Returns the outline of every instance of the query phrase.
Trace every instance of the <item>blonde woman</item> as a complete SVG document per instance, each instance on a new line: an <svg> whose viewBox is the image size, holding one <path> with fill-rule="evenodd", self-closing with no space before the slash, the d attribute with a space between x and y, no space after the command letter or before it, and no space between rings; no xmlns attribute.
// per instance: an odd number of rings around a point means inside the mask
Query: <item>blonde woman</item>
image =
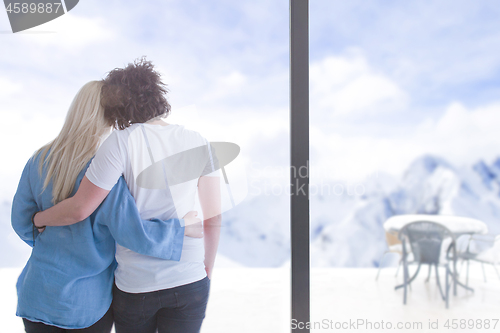
<svg viewBox="0 0 500 333"><path fill-rule="evenodd" d="M115 267L115 242L142 254L172 260L179 260L185 232L187 236L201 237L200 228L185 228L180 225L199 223L195 211L185 215L185 221L177 219L162 221L156 219L142 220L124 180L120 179L110 192L107 198L91 216L76 224L58 227L35 227L33 216L39 211L44 210L71 196L76 192L90 162L102 141L109 133L116 119L104 117L104 110L101 104L101 90L103 85L102 81L92 81L82 87L71 104L62 130L53 141L39 149L28 162L22 174L13 202L11 219L13 227L22 240L33 247L31 255L17 282L18 300L17 315L23 318L26 332L63 332L74 330L81 332L110 332L113 322L113 315L110 309Z"/></svg>

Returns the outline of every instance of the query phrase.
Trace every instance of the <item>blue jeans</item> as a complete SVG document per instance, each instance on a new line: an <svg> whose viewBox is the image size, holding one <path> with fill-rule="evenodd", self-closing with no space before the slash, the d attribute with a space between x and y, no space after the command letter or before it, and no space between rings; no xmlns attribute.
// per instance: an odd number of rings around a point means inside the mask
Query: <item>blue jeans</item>
<svg viewBox="0 0 500 333"><path fill-rule="evenodd" d="M98 322L87 328L81 329L63 329L58 327L47 325L43 323L39 322L33 322L24 318L23 317L23 322L25 327L25 331L29 333L64 333L68 332L89 333L110 333L113 323L113 317L112 306L106 313Z"/></svg>
<svg viewBox="0 0 500 333"><path fill-rule="evenodd" d="M129 293L119 290L115 285L113 289L113 308L115 319L115 327L116 333L196 333L200 331L201 325L204 318L209 294L210 280L206 277L203 279L183 286L144 293Z"/></svg>

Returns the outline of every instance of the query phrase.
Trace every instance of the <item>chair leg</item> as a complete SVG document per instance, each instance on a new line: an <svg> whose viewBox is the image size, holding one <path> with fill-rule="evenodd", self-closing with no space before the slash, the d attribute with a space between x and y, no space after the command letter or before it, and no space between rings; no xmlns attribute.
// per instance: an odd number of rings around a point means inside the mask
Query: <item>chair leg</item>
<svg viewBox="0 0 500 333"><path fill-rule="evenodd" d="M428 275L425 281L427 283L429 281L431 274L432 266L430 263L429 266Z"/></svg>
<svg viewBox="0 0 500 333"><path fill-rule="evenodd" d="M403 304L406 304L407 299L407 295L408 283L409 277L407 263L405 262L403 270L404 274L404 297Z"/></svg>
<svg viewBox="0 0 500 333"><path fill-rule="evenodd" d="M449 287L450 289L449 283L449 279L450 271L448 263L446 266L446 270L445 287L445 305L447 310L449 307Z"/></svg>
<svg viewBox="0 0 500 333"><path fill-rule="evenodd" d="M436 264L435 267L436 276L436 280L440 294L443 300L446 300L445 295L443 292L440 281L439 277L438 268L438 264Z"/></svg>
<svg viewBox="0 0 500 333"><path fill-rule="evenodd" d="M376 280L377 282L380 272L380 271L382 267L383 260L385 256L388 252L387 251L383 253L381 258L380 258L378 271L376 276Z"/></svg>
<svg viewBox="0 0 500 333"><path fill-rule="evenodd" d="M467 264L466 279L466 285L468 288L469 274L469 268L470 260L467 259Z"/></svg>
<svg viewBox="0 0 500 333"><path fill-rule="evenodd" d="M481 263L483 275L484 280L485 284L487 281L485 272L484 263Z"/></svg>
<svg viewBox="0 0 500 333"><path fill-rule="evenodd" d="M398 275L398 273L400 268L402 264L402 259L399 260L401 261L399 261L395 276L396 278Z"/></svg>
<svg viewBox="0 0 500 333"><path fill-rule="evenodd" d="M493 263L493 266L495 270L497 275L499 278L500 280L500 275L496 265L497 264Z"/></svg>
<svg viewBox="0 0 500 333"><path fill-rule="evenodd" d="M408 268L407 257L405 240L404 239L402 243L403 253L403 265L404 285L404 291L403 304L406 304L407 298L408 281L409 279Z"/></svg>
<svg viewBox="0 0 500 333"><path fill-rule="evenodd" d="M457 257L455 252L453 259L453 271L449 270L451 275L452 273L453 275L453 295L456 296L457 294L457 284L458 276L456 275L457 269L456 265L457 263Z"/></svg>

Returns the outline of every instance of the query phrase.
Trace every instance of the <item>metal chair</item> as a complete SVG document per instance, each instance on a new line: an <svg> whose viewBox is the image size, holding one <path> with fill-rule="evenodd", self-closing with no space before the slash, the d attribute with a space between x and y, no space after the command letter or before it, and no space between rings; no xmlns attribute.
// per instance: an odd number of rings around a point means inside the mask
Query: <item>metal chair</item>
<svg viewBox="0 0 500 333"><path fill-rule="evenodd" d="M404 283L395 288L404 288L403 304L406 304L407 296L407 289L418 274L422 264L428 264L430 267L435 266L436 280L442 298L445 302L446 308L449 308L449 287L450 289L449 279L450 275L454 280L454 273L456 265L456 241L454 236L450 230L442 225L434 222L422 221L408 223L400 231L398 237L402 244L402 255L404 279ZM418 268L414 274L410 279L408 268L408 243L413 254L414 262L418 263ZM440 282L438 267L441 263L446 267L445 286L444 293ZM442 257L442 248L445 240L449 241L446 252L446 256ZM453 272L450 266L450 262L453 262Z"/></svg>
<svg viewBox="0 0 500 333"><path fill-rule="evenodd" d="M482 235L481 236L475 235L471 235L468 241L465 251L458 253L458 258L462 260L462 267L465 260L467 263L466 280L466 284L468 287L469 273L469 264L470 260L475 261L481 263L484 281L487 282L484 264L489 264L493 266L500 280L500 274L497 268L497 264L500 264L500 235L498 235L492 239L490 235L490 237ZM482 251L473 251L471 248L474 243L494 244Z"/></svg>

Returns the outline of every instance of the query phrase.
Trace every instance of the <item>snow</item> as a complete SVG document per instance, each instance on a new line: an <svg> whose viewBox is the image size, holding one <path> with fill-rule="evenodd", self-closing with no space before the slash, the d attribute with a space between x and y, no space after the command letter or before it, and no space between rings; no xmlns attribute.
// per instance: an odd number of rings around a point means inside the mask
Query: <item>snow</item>
<svg viewBox="0 0 500 333"><path fill-rule="evenodd" d="M0 321L2 324L2 332L19 333L25 332L23 324L21 319L15 316L17 303L16 285L17 279L23 269L17 267L15 268L0 268L0 277L1 281L0 286L0 295L3 295L0 299Z"/></svg>
<svg viewBox="0 0 500 333"><path fill-rule="evenodd" d="M383 269L377 282L375 278L377 272L375 268L313 268L311 272L311 322L331 321L335 324L362 320L380 324L381 321L395 325L399 322L406 323L422 322L424 329L409 329L404 332L426 332L447 331L443 326L446 320L458 319L490 320L498 319L498 310L500 295L500 282L497 278L492 267L485 267L489 282L483 282L480 264L471 263L469 285L475 289L474 293L467 292L459 287L457 296L450 296L450 306L447 310L436 286L434 273L429 283L425 282L427 268L422 270L409 291L407 304L403 305L402 290L395 291L394 286L402 281L401 273L395 278L395 268ZM217 268L212 278L210 297L206 317L201 332L206 333L260 332L265 333L281 333L290 332L290 274L288 268ZM21 268L1 268L0 275L2 282L0 286L0 319L2 323L2 331L12 333L24 332L21 318L15 317L16 298L14 285ZM440 330L428 330L428 324L437 320L440 326ZM459 329L452 332L470 332L475 330ZM363 325L355 331L368 332ZM376 332L393 332L396 330L380 329ZM329 331L317 329L311 332Z"/></svg>
<svg viewBox="0 0 500 333"><path fill-rule="evenodd" d="M407 306L402 306L402 293L393 289L396 282L392 276L395 268L384 268L377 284L374 279L380 258L387 246L382 224L392 216L400 214L430 214L453 215L475 218L486 223L491 234L500 234L500 158L489 164L483 161L476 161L470 165L456 166L437 156L425 155L413 162L399 180L381 172L356 184L334 181L315 183L317 191L310 196L311 221L312 307L312 319L331 318L338 320L347 320L355 318L396 320L401 319L429 321L429 319L494 318L500 297L500 286L495 277L486 283L482 282L480 266L471 265L471 284L477 289L474 295L460 294L451 301L450 310L444 311L444 305L437 295L435 284L416 280ZM210 302L202 332L289 332L289 266L290 258L289 197L285 191L273 193L262 188L258 195L250 196L234 209L224 213L219 252L213 278ZM0 201L0 245L1 309L0 320L9 332L23 332L22 323L15 315L15 283L22 266L30 256L30 248L19 239L10 226L11 199ZM396 254L385 257L384 266L395 266L398 260ZM252 183L252 190L261 185L273 190L272 183Z"/></svg>

